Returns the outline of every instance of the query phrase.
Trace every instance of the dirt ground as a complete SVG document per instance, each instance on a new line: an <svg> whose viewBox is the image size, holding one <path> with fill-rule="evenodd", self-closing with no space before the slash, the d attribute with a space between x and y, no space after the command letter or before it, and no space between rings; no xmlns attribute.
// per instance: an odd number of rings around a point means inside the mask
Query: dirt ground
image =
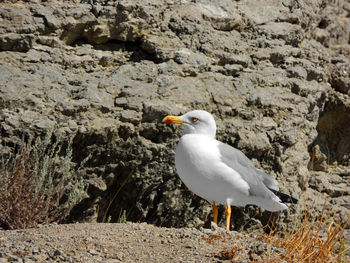
<svg viewBox="0 0 350 263"><path fill-rule="evenodd" d="M0 262L111 262L232 262L246 262L257 258L265 252L278 252L279 249L269 248L261 241L256 240L253 234L248 235L215 227L208 229L183 228L179 229L171 228L161 228L143 223L107 224L90 223L88 224L71 224L61 225L53 224L25 230L0 231ZM239 243L240 252L231 249Z"/></svg>

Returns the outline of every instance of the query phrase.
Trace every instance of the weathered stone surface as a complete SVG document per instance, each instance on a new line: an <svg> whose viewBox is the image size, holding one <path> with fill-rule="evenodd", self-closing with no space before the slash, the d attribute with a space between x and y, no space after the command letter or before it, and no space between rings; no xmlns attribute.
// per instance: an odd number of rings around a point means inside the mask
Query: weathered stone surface
<svg viewBox="0 0 350 263"><path fill-rule="evenodd" d="M0 49L2 50L23 51L28 51L33 45L33 43L34 35L30 34L24 34L10 33L0 34Z"/></svg>
<svg viewBox="0 0 350 263"><path fill-rule="evenodd" d="M74 136L74 159L77 163L92 154L84 175L89 185L90 197L72 212L71 220L101 220L110 201L115 198L109 210L113 222L117 220L121 210L125 210L129 220L147 222L165 226L210 226L210 204L189 192L177 177L174 165L174 150L182 129L160 123L167 114L180 114L192 109L202 109L212 112L217 121L218 130L217 138L242 150L259 167L277 178L283 191L301 199L302 206L292 206L288 213L282 215L281 224L290 222L294 212L301 216L312 206L312 215L319 215L327 196L327 210L334 209L333 202L339 202L337 217L342 221L349 212L349 199L350 131L350 88L349 3L300 0L218 1L201 0L197 1L94 1L78 1L0 3L0 48L0 151L5 154L20 142L22 133L41 134L54 124L65 136ZM235 229L239 229L251 215L254 222L246 226L253 228L266 222L267 214L251 206L246 212L238 208L232 219Z"/></svg>

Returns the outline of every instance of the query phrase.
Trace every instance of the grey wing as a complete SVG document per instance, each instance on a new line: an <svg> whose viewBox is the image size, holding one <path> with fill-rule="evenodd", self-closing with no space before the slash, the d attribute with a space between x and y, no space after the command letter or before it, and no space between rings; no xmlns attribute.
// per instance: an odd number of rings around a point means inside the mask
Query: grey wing
<svg viewBox="0 0 350 263"><path fill-rule="evenodd" d="M274 195L268 188L278 191L278 182L274 178L260 170L254 167L253 163L239 150L234 148L229 145L219 142L219 148L221 155L221 159L225 164L239 173L242 177L248 184L250 188L249 191L250 194L256 196L266 197Z"/></svg>
<svg viewBox="0 0 350 263"><path fill-rule="evenodd" d="M270 189L277 191L279 190L278 182L271 176L267 174L261 170L256 168L253 165L253 167L256 171L259 176L261 176L262 180L266 187L268 187ZM249 161L250 162L251 162L247 157L246 157ZM242 154L244 155L243 152Z"/></svg>

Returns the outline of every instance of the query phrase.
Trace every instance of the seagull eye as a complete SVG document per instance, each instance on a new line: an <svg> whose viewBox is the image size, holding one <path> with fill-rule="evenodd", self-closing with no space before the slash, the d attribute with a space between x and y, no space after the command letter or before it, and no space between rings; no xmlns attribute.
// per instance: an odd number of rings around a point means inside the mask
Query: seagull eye
<svg viewBox="0 0 350 263"><path fill-rule="evenodd" d="M192 120L193 122L197 122L199 119L195 117L193 117Z"/></svg>

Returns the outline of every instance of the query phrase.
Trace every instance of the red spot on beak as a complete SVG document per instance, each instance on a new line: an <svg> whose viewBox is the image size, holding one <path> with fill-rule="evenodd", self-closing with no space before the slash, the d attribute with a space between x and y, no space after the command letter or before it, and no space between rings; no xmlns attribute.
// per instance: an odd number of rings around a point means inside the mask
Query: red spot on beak
<svg viewBox="0 0 350 263"><path fill-rule="evenodd" d="M172 123L172 120L168 119L164 121L169 124Z"/></svg>

